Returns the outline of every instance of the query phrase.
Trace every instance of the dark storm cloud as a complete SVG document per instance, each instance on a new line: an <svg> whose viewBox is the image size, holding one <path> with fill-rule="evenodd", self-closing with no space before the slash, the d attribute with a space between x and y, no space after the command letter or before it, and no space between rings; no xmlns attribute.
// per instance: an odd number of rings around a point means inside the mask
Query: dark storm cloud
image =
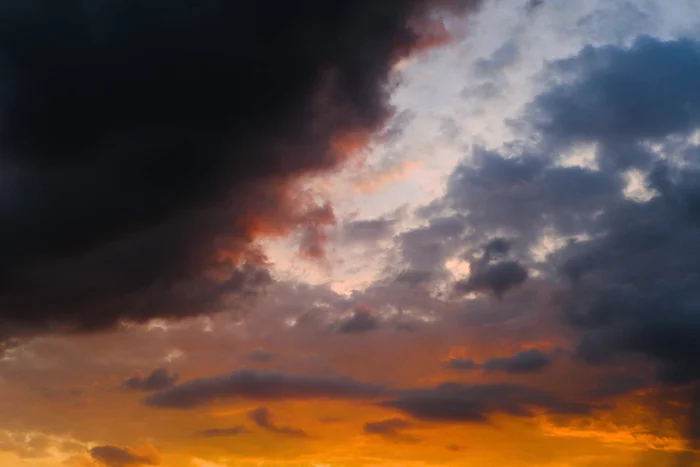
<svg viewBox="0 0 700 467"><path fill-rule="evenodd" d="M235 436L243 434L248 433L248 431L245 427L241 426L233 426L235 427L224 428L220 428L208 429L197 432L196 436L200 437L209 438L213 438Z"/></svg>
<svg viewBox="0 0 700 467"><path fill-rule="evenodd" d="M534 101L529 112L545 138L559 142L593 141L599 143L598 158L601 166L610 170L638 167L644 170L646 185L654 195L647 201L635 202L618 197L610 200L588 224L584 232L594 238L571 244L559 251L562 275L571 281L571 293L563 299L569 321L583 333L577 353L590 362L603 362L621 354L648 355L658 363L657 378L668 384L684 384L700 379L699 315L700 256L695 253L700 231L700 167L695 144L684 137L700 126L700 92L694 83L700 70L700 43L690 40L666 41L642 38L629 49L609 47L584 49L578 56L553 64L553 71L576 74L576 79L544 93ZM664 161L649 152L647 141L661 142Z"/></svg>
<svg viewBox="0 0 700 467"><path fill-rule="evenodd" d="M260 407L248 413L250 419L259 427L267 431L281 435L291 437L308 437L308 435L300 428L289 426L282 426L276 425L273 421L271 412L265 407Z"/></svg>
<svg viewBox="0 0 700 467"><path fill-rule="evenodd" d="M180 317L230 308L271 281L250 245L257 235L278 234L313 224L314 204L291 191L291 183L300 175L333 169L387 121L390 73L394 64L409 53L445 40L430 34L430 9L446 7L452 11L463 10L476 2L415 0L308 2L266 1L262 2L192 1L153 2L100 0L96 2L3 2L0 7L0 252L0 326L7 335L99 329L127 321L145 321L154 317Z"/></svg>
<svg viewBox="0 0 700 467"><path fill-rule="evenodd" d="M165 368L157 368L146 376L138 375L132 377L124 381L123 386L129 389L144 391L151 391L162 390L175 384L179 378L179 373L172 374Z"/></svg>
<svg viewBox="0 0 700 467"><path fill-rule="evenodd" d="M700 307L700 277L698 273L700 261L696 246L700 235L699 199L700 167L679 169L675 174L660 166L649 175L651 184L657 188L659 195L644 203L629 203L607 211L598 228L607 234L598 238L573 244L561 253L566 258L561 268L562 273L571 280L571 292L564 300L569 321L583 333L577 352L589 362L600 363L622 354L643 354L654 358L659 364L657 378L669 384L685 384L700 379Z"/></svg>
<svg viewBox="0 0 700 467"><path fill-rule="evenodd" d="M386 393L386 388L377 384L359 382L348 378L329 378L306 376L287 375L281 373L240 370L223 376L195 379L187 381L155 393L144 399L144 404L156 407L185 409L210 404L221 400L243 398L250 398L262 400L287 399L338 398L343 399L366 398L374 398Z"/></svg>
<svg viewBox="0 0 700 467"><path fill-rule="evenodd" d="M158 461L147 456L138 455L130 449L109 445L93 447L89 452L92 458L108 467L133 467L151 465L159 465Z"/></svg>
<svg viewBox="0 0 700 467"><path fill-rule="evenodd" d="M511 384L492 384L469 386L453 383L447 383L431 388L402 391L395 399L384 402L383 405L393 408L419 419L437 421L460 422L486 422L492 414L506 414L519 417L530 417L534 415L532 409L542 409L551 414L578 415L590 412L594 407L580 403L564 401L555 396L533 388Z"/></svg>
<svg viewBox="0 0 700 467"><path fill-rule="evenodd" d="M623 376L616 375L612 376L608 376L600 379L596 382L596 387L592 390L592 395L599 397L614 397L624 395L634 391L648 387L650 384L641 378L633 376Z"/></svg>

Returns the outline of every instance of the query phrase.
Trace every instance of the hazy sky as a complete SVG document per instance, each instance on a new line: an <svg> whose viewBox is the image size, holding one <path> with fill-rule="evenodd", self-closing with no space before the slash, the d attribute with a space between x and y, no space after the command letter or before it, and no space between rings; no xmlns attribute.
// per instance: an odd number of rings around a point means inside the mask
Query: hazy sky
<svg viewBox="0 0 700 467"><path fill-rule="evenodd" d="M52 4L0 2L0 465L11 467L428 467L700 467L700 103L700 3L694 0L340 0L336 2L101 1Z"/></svg>

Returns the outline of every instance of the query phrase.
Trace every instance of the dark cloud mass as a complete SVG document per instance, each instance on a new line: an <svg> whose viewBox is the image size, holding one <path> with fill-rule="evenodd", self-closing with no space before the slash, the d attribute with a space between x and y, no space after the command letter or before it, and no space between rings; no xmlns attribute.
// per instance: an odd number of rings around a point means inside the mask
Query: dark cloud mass
<svg viewBox="0 0 700 467"><path fill-rule="evenodd" d="M124 381L124 386L129 389L144 391L151 391L162 390L175 384L179 378L179 373L172 374L165 368L157 368L146 376L138 375L132 377Z"/></svg>
<svg viewBox="0 0 700 467"><path fill-rule="evenodd" d="M691 447L698 448L697 425L690 414L698 412L697 387L700 381L700 236L700 151L696 133L700 127L700 88L696 85L700 70L700 42L689 39L665 41L643 37L628 47L587 47L573 57L548 64L545 73L553 84L527 105L518 126L532 131L528 141L513 141L497 151L474 147L470 158L452 173L445 197L424 209L444 222L449 212L454 224L466 223L470 228L455 235L422 229L402 234L403 238L420 238L422 245L442 245L420 259L426 265L460 252L460 245L488 245L496 235L514 239L511 248L485 249L483 256L471 260L471 276L456 284L456 292L493 291L522 282L529 271L536 271L538 279L555 291L554 304L578 337L577 358L595 365L636 360L656 366L654 375L626 374L624 379L606 381L593 391L598 396L613 396L655 385L658 390L678 389L673 398L687 413L676 418ZM557 401L507 386L492 389L502 395L498 403L463 403L477 390L457 388L418 392L389 403L410 414L427 418L481 419L488 412L526 413L527 403L542 404L556 410ZM495 370L534 369L547 363L544 357L533 352L483 363ZM562 163L564 158L584 149L594 151L594 164L584 167ZM641 175L642 183L635 189L645 191L646 197L627 196L630 169ZM453 368L472 369L478 365L469 360L454 360L445 364ZM545 242L550 245L546 254L536 252Z"/></svg>
<svg viewBox="0 0 700 467"><path fill-rule="evenodd" d="M480 364L471 359L455 358L451 358L445 362L445 367L453 370L468 371L479 369L492 372L503 372L513 374L533 373L541 371L550 365L552 361L552 357L537 349L530 349L508 357L497 357L489 359Z"/></svg>
<svg viewBox="0 0 700 467"><path fill-rule="evenodd" d="M289 375L271 372L261 372L249 370L241 370L222 376L189 380L148 396L144 401L147 405L166 408L191 408L209 404L221 400L245 397L261 400L288 399L338 398L374 398L386 393L386 388L380 385L360 382L347 378L329 378Z"/></svg>
<svg viewBox="0 0 700 467"><path fill-rule="evenodd" d="M541 371L551 364L552 360L550 356L537 349L531 349L519 353L509 357L497 358L493 358L486 360L483 364L483 368L488 371L501 371L512 374L525 373L531 373Z"/></svg>
<svg viewBox="0 0 700 467"><path fill-rule="evenodd" d="M533 388L511 384L492 384L468 386L455 383L446 383L435 387L403 391L395 399L384 402L383 405L394 408L418 419L453 422L486 422L491 414L506 414L519 417L531 417L535 408L540 409L552 414L574 415L588 413L594 408L582 403L564 401L555 396Z"/></svg>
<svg viewBox="0 0 700 467"><path fill-rule="evenodd" d="M17 335L59 330L80 331L110 327L123 320L144 321L154 317L180 317L230 308L269 282L261 256L249 248L258 235L273 235L307 227L303 252L314 257L322 255L315 204L291 188L296 178L336 167L388 120L391 67L410 52L442 42L446 37L436 36L429 10L436 8L465 9L476 2L452 0L323 1L293 2L271 0L262 2L126 1L101 0L96 2L1 2L0 7L0 326L3 334Z"/></svg>

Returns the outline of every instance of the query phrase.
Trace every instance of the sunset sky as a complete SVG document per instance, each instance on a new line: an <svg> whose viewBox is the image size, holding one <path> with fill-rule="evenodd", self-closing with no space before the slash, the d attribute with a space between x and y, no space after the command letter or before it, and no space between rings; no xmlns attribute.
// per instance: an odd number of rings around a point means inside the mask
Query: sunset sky
<svg viewBox="0 0 700 467"><path fill-rule="evenodd" d="M0 0L0 467L700 467L700 3L696 0L169 0Z"/></svg>

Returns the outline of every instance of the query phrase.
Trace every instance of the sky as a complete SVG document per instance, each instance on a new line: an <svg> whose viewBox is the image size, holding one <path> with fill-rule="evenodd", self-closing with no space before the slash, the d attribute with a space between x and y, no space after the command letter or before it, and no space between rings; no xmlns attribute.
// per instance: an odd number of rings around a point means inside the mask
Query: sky
<svg viewBox="0 0 700 467"><path fill-rule="evenodd" d="M694 0L394 0L281 1L95 0L56 2L0 2L0 466L12 467L700 467L700 166L700 3Z"/></svg>

